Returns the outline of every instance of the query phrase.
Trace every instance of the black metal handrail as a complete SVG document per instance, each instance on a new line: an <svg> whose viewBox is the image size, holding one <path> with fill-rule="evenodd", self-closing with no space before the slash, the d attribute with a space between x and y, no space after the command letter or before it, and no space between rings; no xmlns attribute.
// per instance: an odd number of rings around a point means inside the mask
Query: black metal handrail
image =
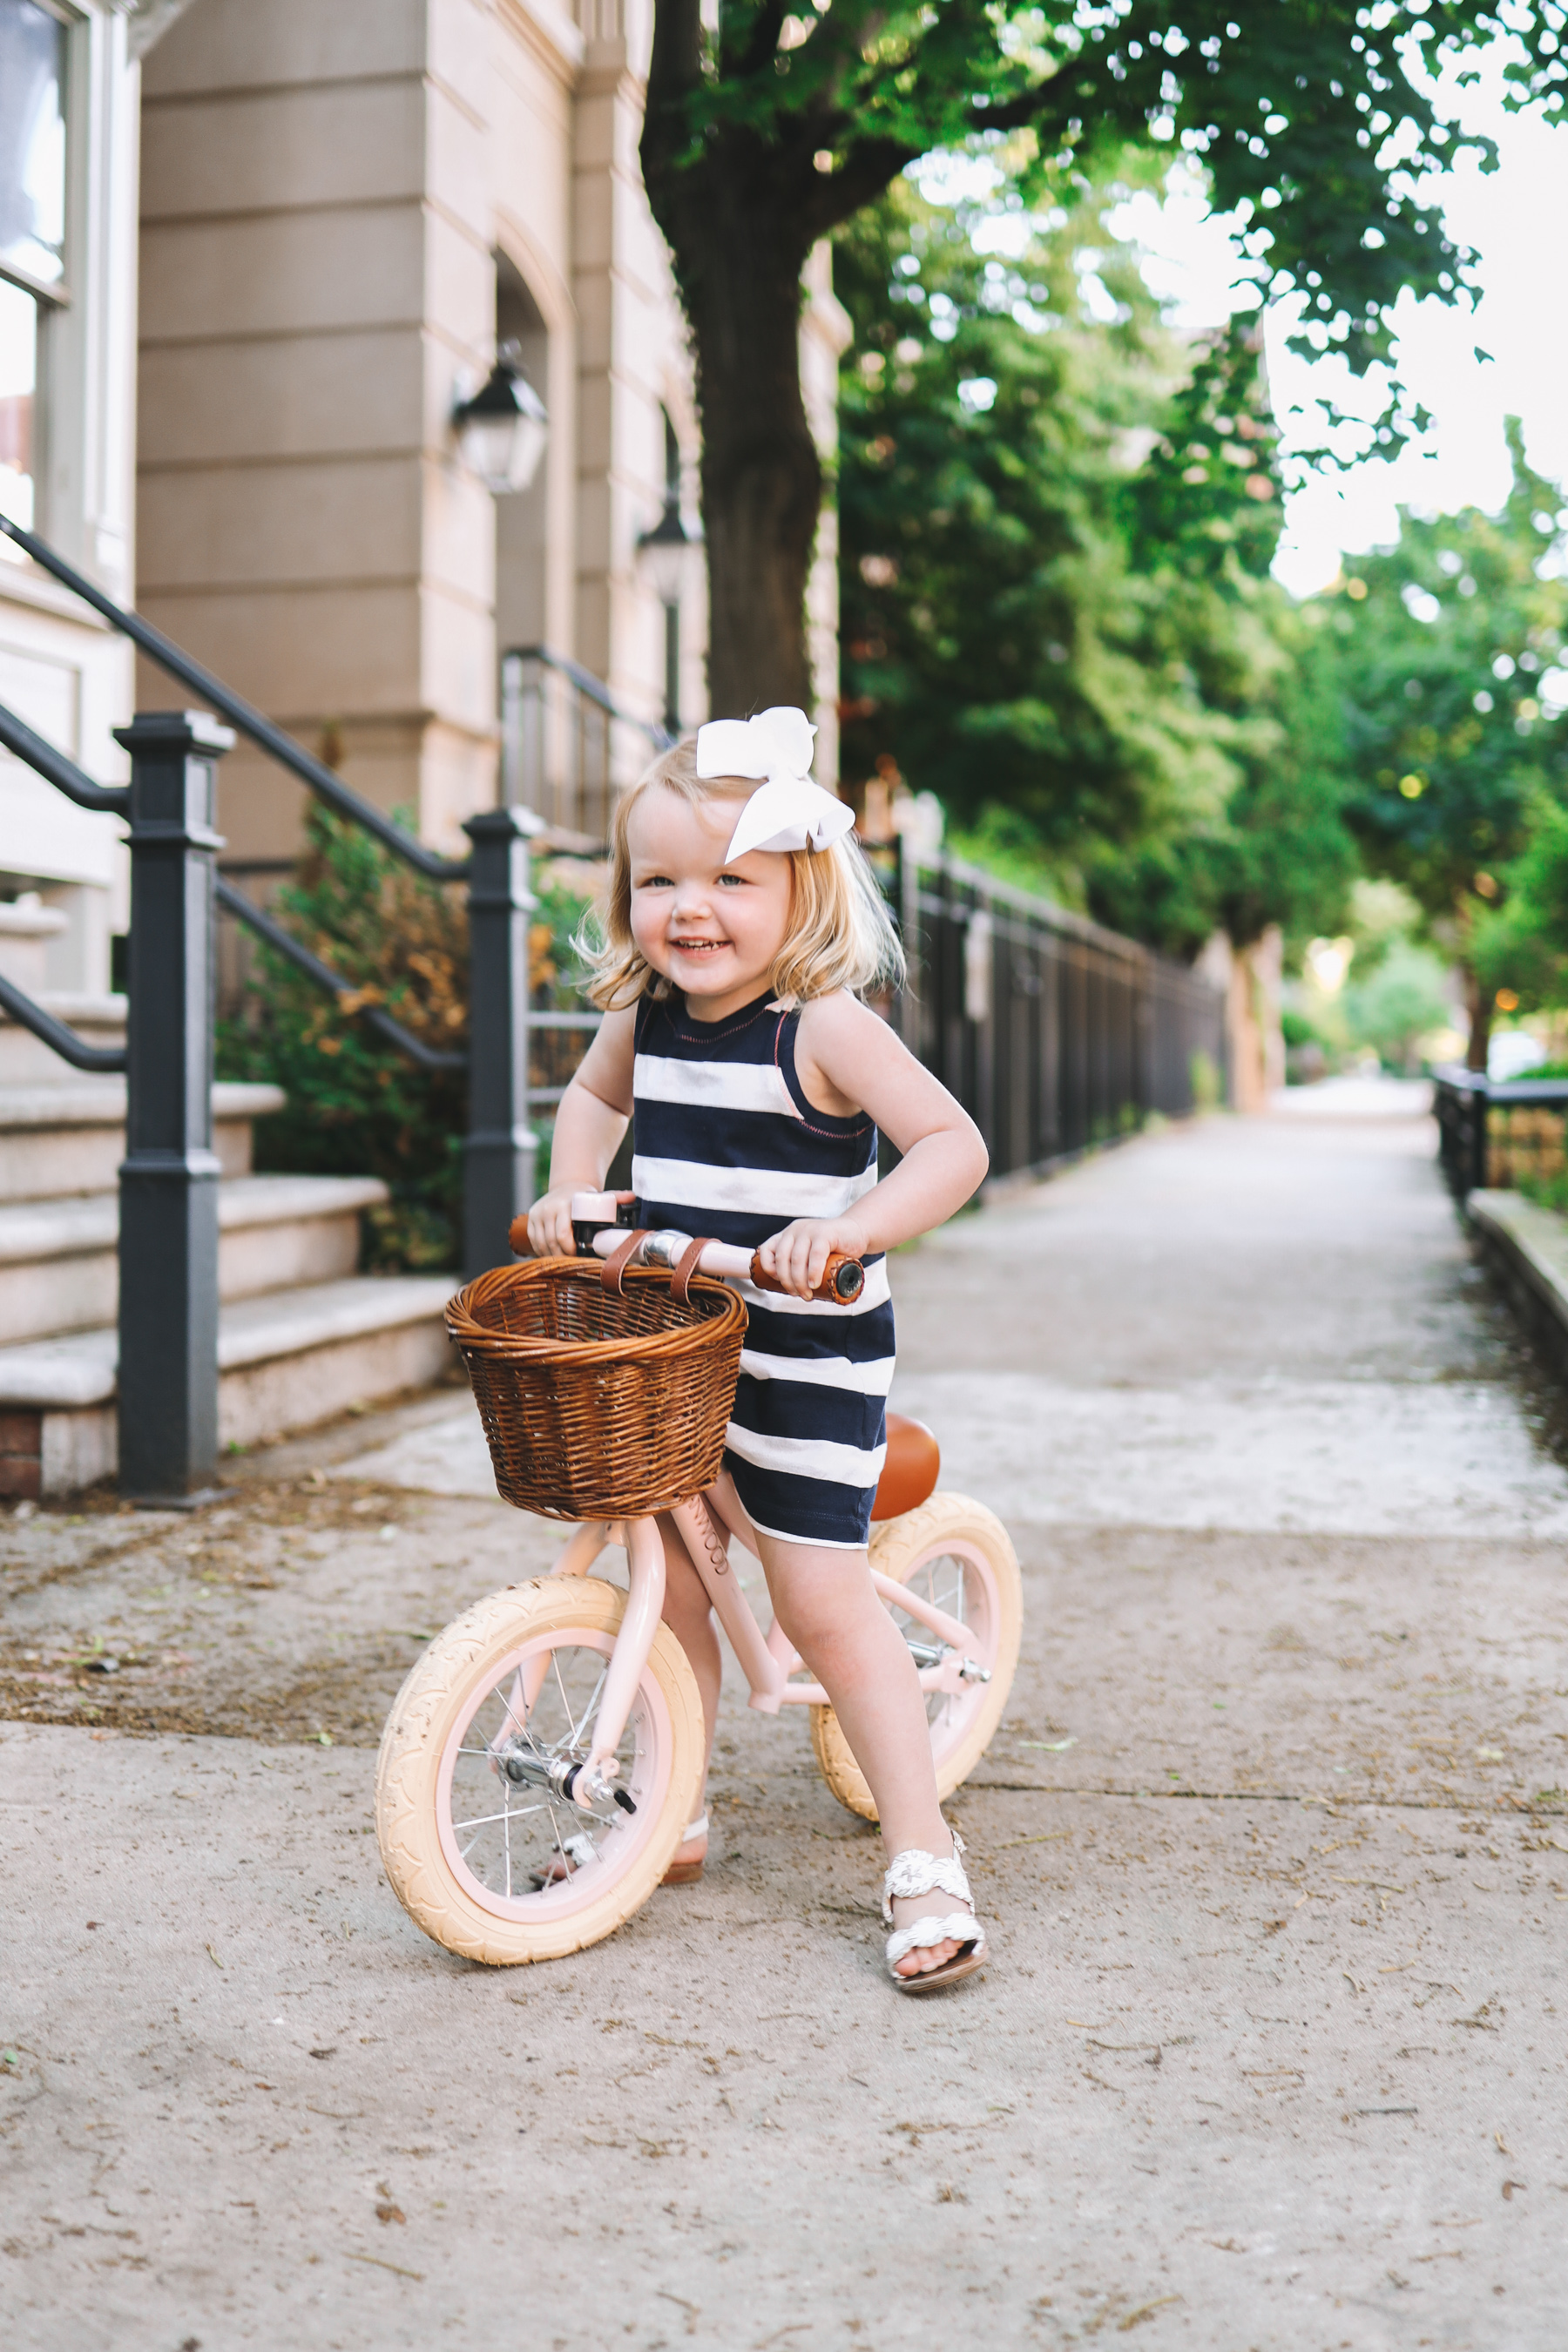
<svg viewBox="0 0 1568 2352"><path fill-rule="evenodd" d="M636 728L657 749L666 749L675 740L664 726L626 710L595 675L572 659L541 644L510 649L502 656L503 672L506 664L531 662L563 676L587 699L595 704L608 718Z"/></svg>
<svg viewBox="0 0 1568 2352"><path fill-rule="evenodd" d="M536 1139L529 1127L529 845L541 820L518 807L486 810L465 822L471 855L457 861L429 852L140 616L122 610L33 533L0 515L0 528L37 563L334 809L416 871L438 883L466 883L470 956L467 1052L428 1047L366 992L354 989L215 869L222 841L214 827L216 769L236 734L204 709L141 713L113 736L131 756L130 785L103 787L13 713L0 711L0 744L79 806L126 820L132 873L125 1048L93 1047L8 981L0 980L0 1006L76 1068L126 1075L126 1153L120 1171L118 1440L121 1490L141 1499L174 1499L206 1485L216 1465L218 1427L218 1160L213 1147L216 917L219 907L258 933L340 1005L426 1069L468 1073L463 1222L465 1267L470 1275L506 1259L510 1222L532 1198ZM574 1015L544 1016L551 1025L575 1025Z"/></svg>
<svg viewBox="0 0 1568 2352"><path fill-rule="evenodd" d="M0 743L79 806L100 813L130 814L130 793L126 788L101 787L7 708L0 705ZM93 1047L42 1007L15 982L0 974L0 1007L74 1067L96 1074L122 1073L128 1065L124 1047Z"/></svg>
<svg viewBox="0 0 1568 2352"><path fill-rule="evenodd" d="M55 1018L8 979L0 974L0 1007L74 1067L95 1074L121 1074L127 1069L127 1053L125 1047L95 1047L87 1044L77 1033Z"/></svg>
<svg viewBox="0 0 1568 2352"><path fill-rule="evenodd" d="M91 811L130 815L131 797L128 787L102 787L64 754L28 727L19 717L0 705L0 743L79 806Z"/></svg>
<svg viewBox="0 0 1568 2352"><path fill-rule="evenodd" d="M549 816L557 840L571 840L584 849L597 848L607 837L617 793L612 730L629 729L655 753L668 749L676 739L667 727L625 708L600 679L570 657L539 644L504 651L500 661L503 794L510 804L525 804ZM552 676L572 691L547 713L544 683Z"/></svg>
<svg viewBox="0 0 1568 2352"><path fill-rule="evenodd" d="M402 861L431 879L456 882L468 878L469 860L450 860L425 848L270 720L233 692L140 615L121 608L37 536L9 518L0 514L0 529L42 567L99 613L168 673L217 710L229 723L300 778L316 796L372 835ZM82 805L125 808L125 800L83 801ZM26 752L18 754L37 768L37 762Z"/></svg>

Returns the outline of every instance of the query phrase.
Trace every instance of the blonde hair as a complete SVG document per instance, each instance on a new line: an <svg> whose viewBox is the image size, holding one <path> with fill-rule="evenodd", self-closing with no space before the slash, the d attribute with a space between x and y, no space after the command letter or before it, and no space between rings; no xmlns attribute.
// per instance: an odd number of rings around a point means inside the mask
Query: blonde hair
<svg viewBox="0 0 1568 2352"><path fill-rule="evenodd" d="M775 997L799 1003L845 989L860 995L900 985L905 971L903 949L877 879L854 838L845 835L822 851L786 852L792 869L791 911L786 936L771 971L771 987ZM645 792L662 786L695 806L713 798L748 797L756 785L736 778L700 779L693 735L658 754L618 804L612 826L612 867L606 900L574 942L592 976L586 993L605 1011L627 1008L646 992L659 1000L670 993L671 982L655 971L635 945L630 919L631 877L628 835L631 814Z"/></svg>

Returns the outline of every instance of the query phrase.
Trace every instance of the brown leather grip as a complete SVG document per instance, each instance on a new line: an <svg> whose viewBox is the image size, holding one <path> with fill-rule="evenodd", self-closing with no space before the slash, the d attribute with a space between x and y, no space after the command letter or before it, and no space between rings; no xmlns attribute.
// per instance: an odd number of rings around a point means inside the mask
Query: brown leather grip
<svg viewBox="0 0 1568 2352"><path fill-rule="evenodd" d="M698 1237L689 1242L672 1271L671 1286L673 1297L683 1305L689 1302L690 1281L699 1269L699 1263L702 1251L709 1246L710 1237Z"/></svg>
<svg viewBox="0 0 1568 2352"><path fill-rule="evenodd" d="M859 1261L844 1253L835 1252L828 1258L822 1278L811 1295L816 1299L846 1307L858 1297L864 1286L864 1270ZM789 1295L784 1283L763 1270L759 1255L753 1255L749 1277L754 1286L764 1291Z"/></svg>
<svg viewBox="0 0 1568 2352"><path fill-rule="evenodd" d="M512 1219L509 1231L509 1243L513 1255L520 1256L527 1256L532 1255L528 1231L528 1220L525 1213Z"/></svg>
<svg viewBox="0 0 1568 2352"><path fill-rule="evenodd" d="M624 1272L631 1257L638 1246L647 1237L647 1229L638 1229L626 1234L604 1262L601 1276L603 1289L624 1295Z"/></svg>

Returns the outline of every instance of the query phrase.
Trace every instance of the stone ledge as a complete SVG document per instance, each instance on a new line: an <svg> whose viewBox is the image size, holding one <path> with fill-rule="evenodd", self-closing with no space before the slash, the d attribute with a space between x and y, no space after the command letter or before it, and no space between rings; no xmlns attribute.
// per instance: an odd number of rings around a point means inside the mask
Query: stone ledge
<svg viewBox="0 0 1568 2352"><path fill-rule="evenodd" d="M410 1325L424 1325L431 1336L431 1360L438 1370L450 1360L441 1310L456 1285L455 1276L353 1276L224 1303L220 1315L218 1357L221 1375L278 1360L294 1361L314 1350L364 1339L386 1339ZM0 1349L0 1406L71 1410L108 1403L114 1396L118 1340L114 1328L99 1328ZM270 1426L286 1426L281 1413Z"/></svg>
<svg viewBox="0 0 1568 2352"><path fill-rule="evenodd" d="M1568 1382L1568 1220L1510 1190L1476 1190L1468 1194L1464 1210L1485 1259L1554 1375Z"/></svg>
<svg viewBox="0 0 1568 2352"><path fill-rule="evenodd" d="M223 1234L349 1215L388 1200L387 1185L374 1178L264 1175L224 1179L219 1187L218 1223ZM119 1234L119 1198L113 1192L0 1203L0 1266L113 1252Z"/></svg>
<svg viewBox="0 0 1568 2352"><path fill-rule="evenodd" d="M69 1083L0 1087L0 1131L37 1129L123 1126L126 1114L126 1083L123 1077L110 1076L96 1080L75 1077ZM258 1118L281 1111L288 1099L282 1089L270 1084L219 1081L212 1088L212 1108L215 1123Z"/></svg>

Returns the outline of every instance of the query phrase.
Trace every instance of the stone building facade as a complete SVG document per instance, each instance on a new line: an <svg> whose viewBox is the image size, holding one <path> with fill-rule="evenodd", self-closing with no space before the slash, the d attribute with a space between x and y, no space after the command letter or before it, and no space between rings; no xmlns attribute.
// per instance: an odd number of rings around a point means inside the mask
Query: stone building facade
<svg viewBox="0 0 1568 2352"><path fill-rule="evenodd" d="M142 609L384 806L413 809L427 839L455 846L461 819L497 796L497 659L507 647L542 643L581 664L639 716L658 717L666 697L664 609L637 574L637 542L663 509L668 418L688 475L694 473L696 433L683 325L637 166L647 0L195 0L147 59L142 97L139 566ZM495 499L464 461L451 422L455 404L488 373L500 343L513 345L549 415L544 457L528 490ZM288 853L298 840L299 793L240 746L225 765L221 819L233 860ZM682 613L682 705L695 712L701 696L703 616Z"/></svg>
<svg viewBox="0 0 1568 2352"><path fill-rule="evenodd" d="M134 464L137 110L136 21L109 0L0 0L0 512L45 533L71 562L117 600L132 593ZM108 991L110 933L124 927L125 873L114 822L77 809L16 761L0 752L0 966L21 983L77 1000ZM105 782L122 780L125 761L110 731L131 714L132 668L128 646L24 557L12 541L0 538L0 701Z"/></svg>
<svg viewBox="0 0 1568 2352"><path fill-rule="evenodd" d="M457 848L463 817L498 798L500 656L540 644L590 674L637 720L705 717L706 585L694 562L673 628L637 554L671 491L695 524L698 429L686 336L665 249L642 192L637 152L652 0L0 0L0 136L24 162L0 181L0 502L385 806L410 810L426 840ZM0 698L105 782L125 773L110 730L132 712L190 698L27 563L0 550ZM112 935L126 927L124 860L115 820L84 814L0 753L0 902L44 901L0 923L40 933L50 990L106 991ZM495 497L464 457L452 412L489 372L500 346L513 352L548 414L544 455L528 489ZM303 794L241 740L219 772L225 863L263 877L299 851ZM848 334L824 247L808 268L801 367L813 428L832 455L838 354ZM831 510L809 591L822 778L836 775L837 577ZM634 732L617 740L620 780L647 747Z"/></svg>

